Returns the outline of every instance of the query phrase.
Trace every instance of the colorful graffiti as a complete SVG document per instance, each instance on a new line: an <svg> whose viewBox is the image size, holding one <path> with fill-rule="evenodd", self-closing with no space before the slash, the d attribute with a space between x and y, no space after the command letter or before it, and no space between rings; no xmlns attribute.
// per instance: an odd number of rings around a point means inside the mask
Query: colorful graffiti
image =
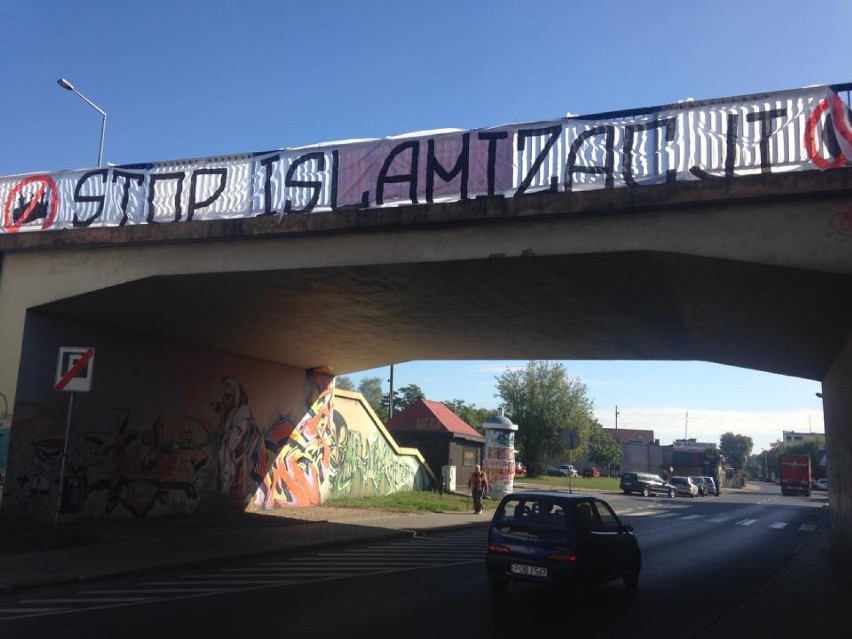
<svg viewBox="0 0 852 639"><path fill-rule="evenodd" d="M290 408L299 415L308 401L310 406L297 423L276 408L265 429L255 418L244 383L233 376L219 377L226 390L208 406L213 409L204 417L113 408L101 424L89 424L81 430L72 429L61 494L60 513L91 518L141 518L199 511L206 499L209 507L264 509L319 505L331 497L375 495L429 487L430 478L417 451L400 450L358 393L345 393L337 400L333 374L324 368L307 371L301 395ZM14 431L18 434L11 511L20 516L49 517L56 511L64 445L62 405L50 410L37 403L20 402ZM343 401L347 414L335 410L336 401Z"/></svg>
<svg viewBox="0 0 852 639"><path fill-rule="evenodd" d="M276 505L282 507L293 506L318 505L324 502L330 492L336 461L337 436L333 418L334 381L332 376L325 387L316 399L308 412L289 437L267 472L255 495L255 504L269 509Z"/></svg>

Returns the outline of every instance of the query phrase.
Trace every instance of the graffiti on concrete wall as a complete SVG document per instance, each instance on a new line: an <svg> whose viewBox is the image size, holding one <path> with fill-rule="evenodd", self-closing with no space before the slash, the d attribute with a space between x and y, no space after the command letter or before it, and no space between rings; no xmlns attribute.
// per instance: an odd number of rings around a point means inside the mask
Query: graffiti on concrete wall
<svg viewBox="0 0 852 639"><path fill-rule="evenodd" d="M333 375L327 374L324 387L316 397L308 411L290 435L273 460L255 494L255 505L268 509L277 505L281 507L315 505L323 503L329 494L337 463L337 430L333 419L334 381ZM316 391L322 386L323 376L312 371L308 377L318 382L309 392Z"/></svg>
<svg viewBox="0 0 852 639"><path fill-rule="evenodd" d="M75 445L69 445L64 481L62 512L83 514L95 518L114 516L141 518L155 510L159 512L191 512L197 507L203 491L213 482L215 469L211 461L216 448L212 430L204 421L190 417L169 422L159 416L119 409L100 427L88 428L73 440ZM33 439L20 449L24 470L12 479L16 489L13 509L18 513L43 514L56 508L64 439L47 436ZM30 415L29 420L16 424L20 429L43 434L51 422L58 422L60 417L36 405L23 404L20 411Z"/></svg>
<svg viewBox="0 0 852 639"><path fill-rule="evenodd" d="M414 485L414 479L417 473L417 463L413 458L399 455L391 447L386 440L377 433L370 437L358 431L352 431L343 447L342 459L334 486L333 497L350 497L380 495L423 487Z"/></svg>
<svg viewBox="0 0 852 639"><path fill-rule="evenodd" d="M233 377L229 376L222 379L228 390L216 405L214 410L221 416L219 454L218 483L219 493L228 498L235 494L240 501L246 493L249 483L253 481L255 485L261 481L261 474L265 466L265 448L264 439L249 406L248 395L240 382Z"/></svg>
<svg viewBox="0 0 852 639"><path fill-rule="evenodd" d="M269 508L320 505L331 497L376 495L429 486L419 453L402 453L359 394L342 391L338 399L330 369L310 369L301 378L297 370L280 376L279 369L240 367L233 374L200 376L194 386L176 390L172 399L156 388L151 389L160 405L141 408L136 406L102 407L96 401L72 420L64 474L62 464L68 405L54 396L37 396L38 401L18 401L12 436L12 474L8 474L3 508L23 517L52 518L61 492L61 514L92 519L134 518L191 513L209 507ZM344 411L335 410L339 400Z"/></svg>

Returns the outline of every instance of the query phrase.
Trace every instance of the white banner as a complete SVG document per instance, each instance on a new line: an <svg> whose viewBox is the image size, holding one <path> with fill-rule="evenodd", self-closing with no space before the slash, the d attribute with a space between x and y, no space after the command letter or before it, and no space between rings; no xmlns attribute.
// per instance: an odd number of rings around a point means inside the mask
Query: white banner
<svg viewBox="0 0 852 639"><path fill-rule="evenodd" d="M496 196L513 197L542 191L563 192L735 177L763 173L836 168L852 163L852 130L849 106L827 86L762 95L684 104L650 110L641 116L606 119L567 118L484 129L424 132L383 139L335 143L262 153L0 178L0 202L3 206L0 233L62 229L181 222L306 213L351 208L375 208Z"/></svg>

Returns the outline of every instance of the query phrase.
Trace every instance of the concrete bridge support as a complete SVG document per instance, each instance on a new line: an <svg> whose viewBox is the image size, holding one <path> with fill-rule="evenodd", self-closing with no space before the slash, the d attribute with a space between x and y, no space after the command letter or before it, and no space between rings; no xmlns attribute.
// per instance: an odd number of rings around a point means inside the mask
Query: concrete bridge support
<svg viewBox="0 0 852 639"><path fill-rule="evenodd" d="M849 470L852 466L852 334L839 354L822 383L823 389L824 413L826 441L826 452L828 461L829 501L832 517L832 537L831 552L836 565L852 566L852 495L848 489L850 485Z"/></svg>

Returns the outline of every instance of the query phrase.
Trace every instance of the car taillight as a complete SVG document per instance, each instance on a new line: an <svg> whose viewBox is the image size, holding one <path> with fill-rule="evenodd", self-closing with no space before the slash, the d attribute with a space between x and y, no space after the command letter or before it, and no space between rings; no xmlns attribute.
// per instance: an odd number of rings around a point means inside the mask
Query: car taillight
<svg viewBox="0 0 852 639"><path fill-rule="evenodd" d="M498 553L500 554L509 553L510 551L509 547L504 545L498 544L487 544L486 552L493 553Z"/></svg>
<svg viewBox="0 0 852 639"><path fill-rule="evenodd" d="M575 553L568 551L557 551L557 552L549 556L549 559L553 561L557 561L569 563L576 563L578 560L577 556Z"/></svg>

